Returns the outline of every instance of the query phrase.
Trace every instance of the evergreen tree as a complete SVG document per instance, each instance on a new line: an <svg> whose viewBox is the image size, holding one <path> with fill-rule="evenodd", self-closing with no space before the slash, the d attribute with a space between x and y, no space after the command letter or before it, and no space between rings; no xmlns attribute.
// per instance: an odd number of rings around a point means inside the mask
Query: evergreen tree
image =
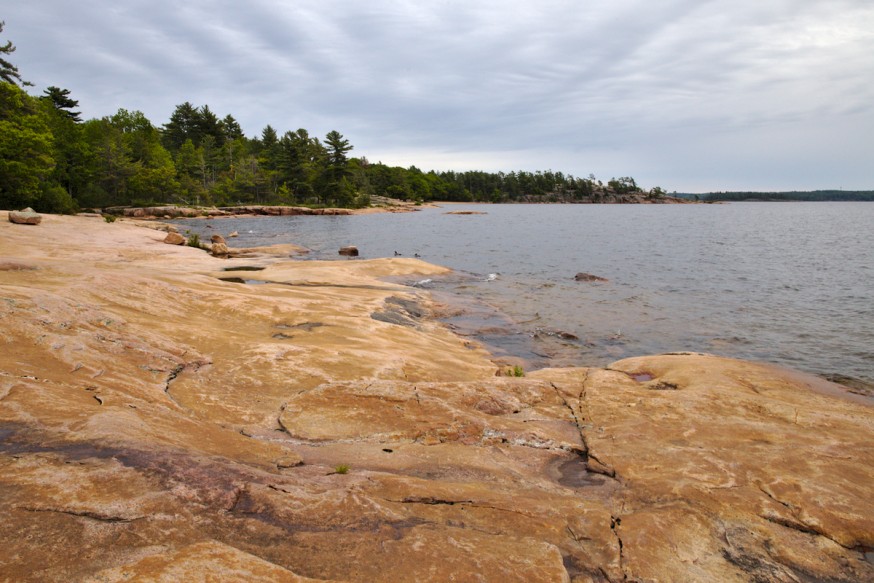
<svg viewBox="0 0 874 583"><path fill-rule="evenodd" d="M51 86L44 91L45 99L48 99L57 110L63 113L75 122L81 122L80 112L72 110L78 106L79 102L69 97L70 91L66 89L61 89L55 86Z"/></svg>
<svg viewBox="0 0 874 583"><path fill-rule="evenodd" d="M72 115L69 111L57 107L55 102L47 97L42 97L39 103L46 114L47 122L53 136L53 157L56 163L51 177L70 197L74 198L82 205L94 206L86 201L90 183L94 180L94 171L96 164L93 154L85 138L83 126L77 119L78 115Z"/></svg>
<svg viewBox="0 0 874 583"><path fill-rule="evenodd" d="M208 105L204 105L198 111L198 115L196 121L197 128L201 137L211 136L214 140L215 144L219 147L224 144L225 139L225 135L221 121L218 118L211 110Z"/></svg>
<svg viewBox="0 0 874 583"><path fill-rule="evenodd" d="M306 129L300 129L295 132L286 132L280 140L280 152L277 165L279 176L278 180L280 184L284 183L300 201L305 201L313 195L316 179L322 171L326 154L325 149L317 139L311 138Z"/></svg>
<svg viewBox="0 0 874 583"><path fill-rule="evenodd" d="M15 85L20 84L27 86L32 84L23 81L17 67L10 62L6 60L5 56L11 55L17 48L8 40L5 45L0 45L0 81ZM5 23L4 21L0 21L0 33L2 33Z"/></svg>
<svg viewBox="0 0 874 583"><path fill-rule="evenodd" d="M220 124L222 131L225 140L230 141L240 139L244 137L241 127L232 115L228 114L221 120Z"/></svg>
<svg viewBox="0 0 874 583"><path fill-rule="evenodd" d="M203 154L194 145L191 139L187 139L180 148L175 160L176 177L181 187L180 198L190 204L200 205L207 197L207 193L201 172L201 166L200 161Z"/></svg>
<svg viewBox="0 0 874 583"><path fill-rule="evenodd" d="M326 135L325 142L328 148L328 156L329 164L336 168L341 168L346 166L347 160L346 154L353 149L348 140L343 137L339 132L333 130Z"/></svg>
<svg viewBox="0 0 874 583"><path fill-rule="evenodd" d="M282 154L282 147L279 141L276 130L272 126L268 125L262 130L261 138L259 143L260 151L258 154L257 161L261 174L261 178L267 190L273 194L277 194L279 187L279 167ZM289 197L286 192L286 199Z"/></svg>
<svg viewBox="0 0 874 583"><path fill-rule="evenodd" d="M163 129L162 140L166 148L172 152L177 152L185 142L189 138L195 146L199 147L202 135L200 131L199 115L199 110L189 102L186 102L177 106L171 116L169 121L165 124Z"/></svg>
<svg viewBox="0 0 874 583"><path fill-rule="evenodd" d="M322 199L322 203L327 205L330 199L334 199L337 204L348 205L354 197L354 191L350 191L351 185L346 178L348 173L347 166L348 160L346 154L353 149L348 140L335 130L327 134L325 139L327 159L327 164L322 170L317 189Z"/></svg>

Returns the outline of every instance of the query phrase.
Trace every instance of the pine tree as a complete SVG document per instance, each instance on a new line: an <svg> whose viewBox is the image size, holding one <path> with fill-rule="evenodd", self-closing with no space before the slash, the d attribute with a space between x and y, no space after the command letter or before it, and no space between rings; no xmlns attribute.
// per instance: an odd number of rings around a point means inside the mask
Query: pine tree
<svg viewBox="0 0 874 583"><path fill-rule="evenodd" d="M20 84L26 86L32 85L31 83L23 81L17 67L3 57L6 55L11 55L17 48L8 40L5 45L0 46L0 80L16 85ZM5 23L4 21L0 21L0 33L2 33Z"/></svg>
<svg viewBox="0 0 874 583"><path fill-rule="evenodd" d="M78 107L79 102L69 97L70 91L67 89L61 89L54 86L49 86L44 92L45 96L44 98L50 100L55 108L66 115L75 122L81 122L81 112L71 110Z"/></svg>

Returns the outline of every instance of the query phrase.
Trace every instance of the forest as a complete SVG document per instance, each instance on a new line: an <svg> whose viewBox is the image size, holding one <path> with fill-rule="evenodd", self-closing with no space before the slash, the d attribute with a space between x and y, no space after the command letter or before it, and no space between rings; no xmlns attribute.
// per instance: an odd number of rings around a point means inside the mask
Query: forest
<svg viewBox="0 0 874 583"><path fill-rule="evenodd" d="M226 206L244 204L274 204L351 207L368 207L372 194L414 201L457 201L502 202L523 201L601 202L614 195L641 193L651 199L666 194L659 186L644 193L632 177L613 178L604 184L592 175L582 178L551 171L483 172L423 171L413 166L406 168L370 162L365 156L350 157L353 146L339 131L331 131L321 139L302 129L280 132L269 124L256 137L246 137L232 114L218 115L209 106L184 102L176 107L166 122L157 126L141 112L121 108L112 115L83 121L69 90L52 86L36 96L29 94L17 68L7 58L16 49L10 40L0 47L0 208L21 208L29 206L41 212L72 212L80 209L165 204Z"/></svg>
<svg viewBox="0 0 874 583"><path fill-rule="evenodd" d="M702 195L698 195L700 199L707 202L716 201L874 201L874 191L815 190L817 191L793 191L771 192L713 192Z"/></svg>

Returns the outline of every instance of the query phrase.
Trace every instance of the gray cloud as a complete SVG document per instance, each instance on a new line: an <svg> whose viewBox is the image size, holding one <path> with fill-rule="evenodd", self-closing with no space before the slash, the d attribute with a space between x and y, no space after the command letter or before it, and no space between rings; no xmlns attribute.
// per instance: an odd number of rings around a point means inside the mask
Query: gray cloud
<svg viewBox="0 0 874 583"><path fill-rule="evenodd" d="M817 188L874 188L872 131L874 127L874 6L866 0L717 0L538 2L373 0L367 3L333 0L231 2L202 0L168 1L34 0L3 8L4 36L19 46L14 61L39 92L50 84L69 88L87 117L110 115L119 107L142 110L155 124L164 124L175 106L187 100L236 117L251 137L269 123L280 131L308 128L316 136L337 128L355 144L355 154L390 163L440 169L554 169L580 175L633 175L644 185L660 184L670 190Z"/></svg>

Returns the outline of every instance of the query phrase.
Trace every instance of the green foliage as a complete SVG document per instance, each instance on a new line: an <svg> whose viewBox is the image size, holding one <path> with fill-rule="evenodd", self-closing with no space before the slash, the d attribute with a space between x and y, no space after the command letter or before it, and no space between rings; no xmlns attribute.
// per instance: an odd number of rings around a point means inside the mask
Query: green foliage
<svg viewBox="0 0 874 583"><path fill-rule="evenodd" d="M45 113L37 101L14 84L2 81L0 85L0 208L22 208L31 206L40 212L48 209L39 208L38 201L55 166L53 155L54 139Z"/></svg>
<svg viewBox="0 0 874 583"><path fill-rule="evenodd" d="M186 244L191 247L202 249L206 250L207 248L200 240L198 233L189 233Z"/></svg>
<svg viewBox="0 0 874 583"><path fill-rule="evenodd" d="M78 210L78 206L74 200L66 190L58 184L53 185L44 185L43 190L35 201L34 208L41 212L60 214L70 214Z"/></svg>
<svg viewBox="0 0 874 583"><path fill-rule="evenodd" d="M341 465L337 465L334 469L334 473L337 474L347 474L350 468L348 465L344 464L339 464Z"/></svg>
<svg viewBox="0 0 874 583"><path fill-rule="evenodd" d="M524 368L518 365L516 365L511 368L504 369L504 376L513 377L524 377L525 373Z"/></svg>
<svg viewBox="0 0 874 583"><path fill-rule="evenodd" d="M113 215L105 214L103 216L104 220L108 223L112 223L116 221L117 217Z"/></svg>
<svg viewBox="0 0 874 583"><path fill-rule="evenodd" d="M608 181L608 187L616 193L621 194L641 192L641 190L634 179L630 177L622 177L618 179L614 178Z"/></svg>
<svg viewBox="0 0 874 583"><path fill-rule="evenodd" d="M667 194L665 190L658 186L651 188L647 194L647 198L652 200L662 198L664 198Z"/></svg>

